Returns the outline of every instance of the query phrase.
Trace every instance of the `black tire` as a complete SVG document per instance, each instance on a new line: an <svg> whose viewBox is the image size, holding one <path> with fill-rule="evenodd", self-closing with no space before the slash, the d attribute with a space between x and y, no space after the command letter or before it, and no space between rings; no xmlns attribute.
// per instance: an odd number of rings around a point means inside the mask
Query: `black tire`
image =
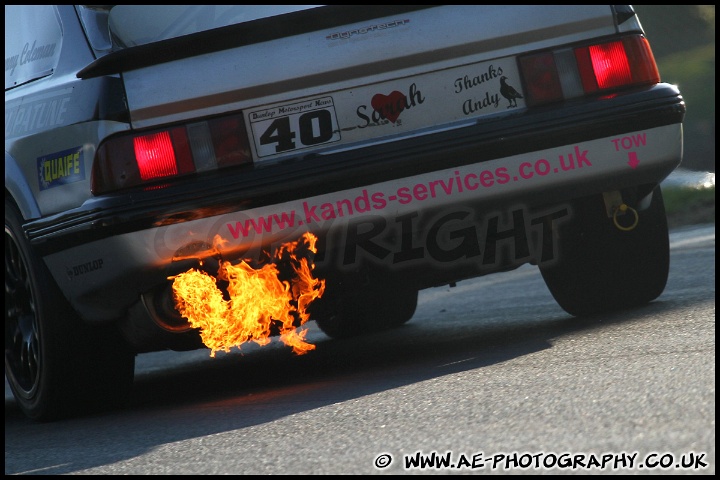
<svg viewBox="0 0 720 480"><path fill-rule="evenodd" d="M328 280L324 297L318 300L319 306L311 312L320 329L331 338L348 338L398 327L408 322L414 314L417 306L418 296L417 289L401 286L398 282L376 281L359 282L346 280L338 281Z"/></svg>
<svg viewBox="0 0 720 480"><path fill-rule="evenodd" d="M636 227L626 231L616 226L612 218L608 218L602 196L595 196L582 199L574 205L572 218L559 226L557 263L539 267L548 288L559 305L566 311L575 316L585 316L641 306L657 298L665 288L669 270L669 240L667 219L661 191L659 186L654 189L650 205L642 210L637 206L638 219ZM634 216L631 212L617 219L620 226L626 228L631 227Z"/></svg>
<svg viewBox="0 0 720 480"><path fill-rule="evenodd" d="M18 405L27 416L38 421L50 421L77 415L104 411L126 405L130 398L133 381L135 355L112 327L95 328L82 324L62 294L41 258L35 254L23 234L21 215L13 203L5 198L5 373Z"/></svg>

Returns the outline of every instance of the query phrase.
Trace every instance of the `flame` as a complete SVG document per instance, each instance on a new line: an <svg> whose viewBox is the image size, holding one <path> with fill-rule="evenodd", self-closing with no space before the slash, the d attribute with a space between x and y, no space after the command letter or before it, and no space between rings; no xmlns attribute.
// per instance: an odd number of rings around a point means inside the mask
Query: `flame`
<svg viewBox="0 0 720 480"><path fill-rule="evenodd" d="M298 331L297 322L301 326L309 320L307 309L311 302L324 294L325 282L312 276L314 265L297 251L300 247L316 254L316 237L310 233L305 233L298 242L283 243L277 250L270 263L266 263L259 268L254 268L244 260L235 266L227 261L220 262L217 278L200 270L192 269L171 278L177 311L195 328L199 328L202 342L210 348L212 357L220 350L227 352L234 346L239 348L242 343L253 341L263 346L269 343L273 328L277 329L281 341L292 348L296 354L300 355L316 348L305 341L307 330ZM218 286L218 281L227 282L228 301Z"/></svg>

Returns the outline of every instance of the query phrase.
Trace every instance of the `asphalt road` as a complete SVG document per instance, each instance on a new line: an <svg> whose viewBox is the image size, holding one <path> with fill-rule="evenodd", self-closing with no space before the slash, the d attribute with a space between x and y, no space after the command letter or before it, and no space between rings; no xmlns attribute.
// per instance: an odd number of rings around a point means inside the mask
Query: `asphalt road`
<svg viewBox="0 0 720 480"><path fill-rule="evenodd" d="M641 309L579 320L564 313L553 301L536 268L529 267L421 292L418 310L411 322L396 331L346 341L328 340L311 321L308 339L318 347L312 353L299 357L277 342L211 358L206 351L148 354L138 357L134 405L126 411L48 424L35 424L23 418L5 387L5 474L286 474L477 473L715 473L715 225L676 229L671 235L671 269L668 287L658 300ZM432 452L459 468L409 469L408 458L431 458ZM705 468L674 469L681 461Z"/></svg>

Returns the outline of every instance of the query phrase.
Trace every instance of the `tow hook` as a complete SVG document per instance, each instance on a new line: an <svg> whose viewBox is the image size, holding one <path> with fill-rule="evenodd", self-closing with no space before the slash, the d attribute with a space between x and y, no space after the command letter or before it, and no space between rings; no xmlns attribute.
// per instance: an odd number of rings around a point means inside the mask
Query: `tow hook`
<svg viewBox="0 0 720 480"><path fill-rule="evenodd" d="M638 211L623 203L618 207L614 210L613 217L613 221L615 225L619 230L626 231L631 231L637 226L639 219ZM634 215L634 219L631 225L627 226L621 226L617 218L620 211L620 215L624 215L628 210Z"/></svg>
<svg viewBox="0 0 720 480"><path fill-rule="evenodd" d="M622 197L619 191L612 191L603 193L607 214L612 217L615 227L622 231L631 231L637 227L639 220L639 215L636 209L633 208L623 202ZM631 224L626 226L621 224L618 217L624 217L629 211L633 217Z"/></svg>

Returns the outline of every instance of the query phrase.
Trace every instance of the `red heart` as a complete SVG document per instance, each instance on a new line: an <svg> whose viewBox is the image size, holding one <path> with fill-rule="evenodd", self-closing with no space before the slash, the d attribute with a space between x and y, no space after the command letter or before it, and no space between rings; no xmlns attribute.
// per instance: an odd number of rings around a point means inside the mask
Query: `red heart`
<svg viewBox="0 0 720 480"><path fill-rule="evenodd" d="M372 97L371 104L372 108L379 113L381 117L389 120L393 123L395 123L401 112L405 109L406 101L406 97L400 92L394 91L389 95L377 94Z"/></svg>

